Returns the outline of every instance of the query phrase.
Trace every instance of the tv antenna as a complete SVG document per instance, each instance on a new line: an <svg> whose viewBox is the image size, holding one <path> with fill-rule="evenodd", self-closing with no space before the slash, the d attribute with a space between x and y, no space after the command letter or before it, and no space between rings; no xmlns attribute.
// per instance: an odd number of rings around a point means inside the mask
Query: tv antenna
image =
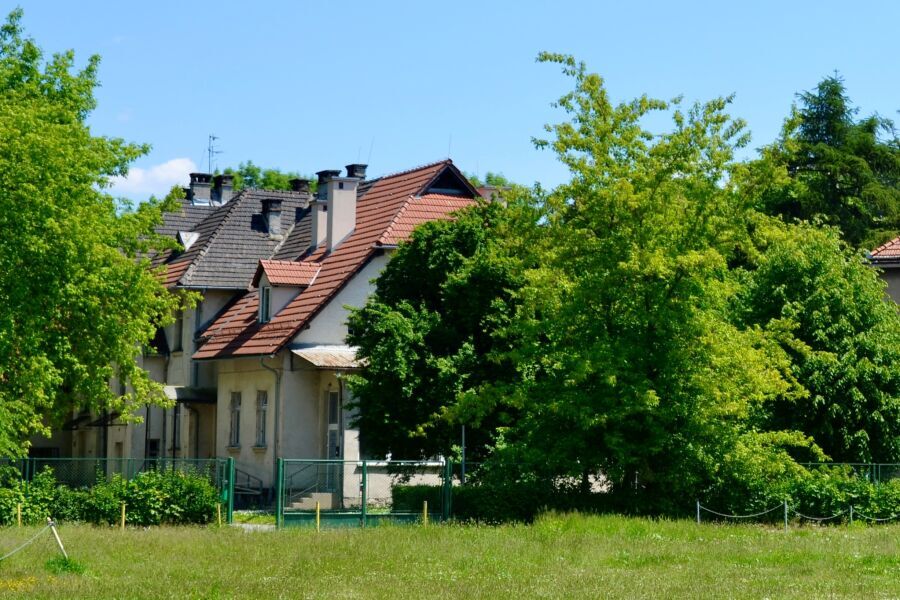
<svg viewBox="0 0 900 600"><path fill-rule="evenodd" d="M215 155L223 153L222 151L217 149L214 142L220 138L212 133L208 137L208 146L207 150L208 158L208 172L213 174L213 159Z"/></svg>

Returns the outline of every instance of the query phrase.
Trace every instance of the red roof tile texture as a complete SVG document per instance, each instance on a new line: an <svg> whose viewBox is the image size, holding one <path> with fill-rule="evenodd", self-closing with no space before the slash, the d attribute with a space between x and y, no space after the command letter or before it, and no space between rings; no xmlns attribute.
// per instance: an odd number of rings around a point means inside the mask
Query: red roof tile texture
<svg viewBox="0 0 900 600"><path fill-rule="evenodd" d="M303 258L303 264L320 266L316 279L268 323L259 324L257 320L257 292L250 292L217 319L205 332L206 343L193 355L198 359L266 355L277 352L333 298L355 273L364 267L381 246L391 246L407 238L415 226L429 220L449 217L450 213L474 202L474 193L466 197L424 193L433 180L449 169L465 181L451 161L447 160L369 182L357 203L356 226L352 234L328 255L322 246Z"/></svg>
<svg viewBox="0 0 900 600"><path fill-rule="evenodd" d="M260 265L252 284L257 287L262 273L265 273L269 283L274 286L309 286L315 279L321 268L321 263L303 261L299 262L275 260L260 260Z"/></svg>
<svg viewBox="0 0 900 600"><path fill-rule="evenodd" d="M871 259L876 263L880 261L889 262L900 260L900 236L880 246L871 252Z"/></svg>

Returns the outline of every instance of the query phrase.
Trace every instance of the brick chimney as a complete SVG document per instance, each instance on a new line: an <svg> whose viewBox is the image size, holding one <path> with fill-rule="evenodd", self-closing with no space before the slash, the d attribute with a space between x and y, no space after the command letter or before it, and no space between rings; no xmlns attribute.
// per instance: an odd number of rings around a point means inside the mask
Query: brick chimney
<svg viewBox="0 0 900 600"><path fill-rule="evenodd" d="M188 190L188 199L194 204L209 204L211 200L211 187L212 175L205 173L190 173L190 184Z"/></svg>
<svg viewBox="0 0 900 600"><path fill-rule="evenodd" d="M211 191L211 201L213 204L220 205L225 204L231 200L233 196L233 176L225 174L226 175L218 175L213 178L214 185Z"/></svg>
<svg viewBox="0 0 900 600"><path fill-rule="evenodd" d="M282 239L281 217L282 210L282 200L279 198L265 198L261 201L262 205L262 213L265 220L267 229L270 236L275 239Z"/></svg>

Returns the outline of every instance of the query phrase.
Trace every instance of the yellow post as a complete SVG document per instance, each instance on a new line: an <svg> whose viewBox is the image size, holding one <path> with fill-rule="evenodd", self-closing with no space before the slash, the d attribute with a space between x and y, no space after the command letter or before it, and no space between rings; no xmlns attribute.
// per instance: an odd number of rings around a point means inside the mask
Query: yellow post
<svg viewBox="0 0 900 600"><path fill-rule="evenodd" d="M423 525L426 526L428 525L428 504L426 499L424 502L423 500Z"/></svg>
<svg viewBox="0 0 900 600"><path fill-rule="evenodd" d="M319 532L320 530L320 503L318 500L316 503L316 531Z"/></svg>
<svg viewBox="0 0 900 600"><path fill-rule="evenodd" d="M217 509L217 522L219 527L223 526L222 525L222 516L221 503L216 503Z"/></svg>
<svg viewBox="0 0 900 600"><path fill-rule="evenodd" d="M18 502L17 507L17 521L18 527L22 527L22 504Z"/></svg>
<svg viewBox="0 0 900 600"><path fill-rule="evenodd" d="M124 532L125 528L126 520L126 504L123 502L121 505L121 519L120 524L121 528Z"/></svg>

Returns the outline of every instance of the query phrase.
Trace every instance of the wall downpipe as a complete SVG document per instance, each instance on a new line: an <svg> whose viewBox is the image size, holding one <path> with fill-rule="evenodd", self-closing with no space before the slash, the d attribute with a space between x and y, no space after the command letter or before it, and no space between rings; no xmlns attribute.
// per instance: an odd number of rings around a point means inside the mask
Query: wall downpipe
<svg viewBox="0 0 900 600"><path fill-rule="evenodd" d="M281 397L281 380L282 374L280 370L267 366L264 361L266 357L260 357L260 366L266 370L271 372L275 377L274 420L273 461L273 477L278 478L277 467L280 449L281 426L280 419ZM273 479L273 486L275 483L275 479Z"/></svg>

